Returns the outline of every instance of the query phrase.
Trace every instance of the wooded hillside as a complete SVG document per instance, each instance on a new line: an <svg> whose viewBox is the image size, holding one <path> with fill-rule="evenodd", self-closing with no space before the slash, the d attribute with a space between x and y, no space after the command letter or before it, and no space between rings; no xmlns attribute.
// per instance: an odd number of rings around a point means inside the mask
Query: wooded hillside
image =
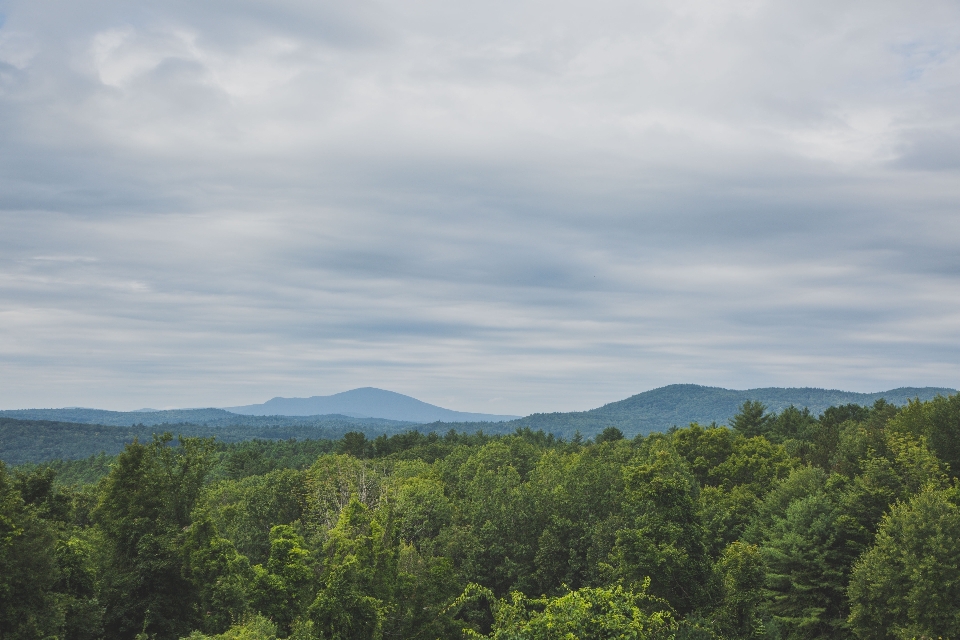
<svg viewBox="0 0 960 640"><path fill-rule="evenodd" d="M769 414L760 403L744 403L729 428L696 425L629 439L613 426L591 439L565 440L527 429L508 436L409 433L371 439L352 431L337 441L218 443L211 439L163 437L128 445L120 455L49 466L0 467L0 637L95 639L444 638L551 639L586 638L960 638L960 394L898 408L888 403L832 407L818 417L793 408Z"/></svg>

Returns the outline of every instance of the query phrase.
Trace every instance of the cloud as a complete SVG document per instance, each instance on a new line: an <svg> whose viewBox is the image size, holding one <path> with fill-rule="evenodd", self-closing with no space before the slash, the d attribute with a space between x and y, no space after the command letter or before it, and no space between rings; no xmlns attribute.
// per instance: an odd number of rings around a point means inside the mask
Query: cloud
<svg viewBox="0 0 960 640"><path fill-rule="evenodd" d="M587 408L665 383L694 382L726 386L811 385L873 390L906 384L957 386L960 302L958 165L950 143L957 135L960 13L954 3L936 2L921 13L897 3L656 2L450 4L437 2L279 3L143 2L5 2L0 39L0 319L0 406L226 406L375 384L456 409L508 413Z"/></svg>

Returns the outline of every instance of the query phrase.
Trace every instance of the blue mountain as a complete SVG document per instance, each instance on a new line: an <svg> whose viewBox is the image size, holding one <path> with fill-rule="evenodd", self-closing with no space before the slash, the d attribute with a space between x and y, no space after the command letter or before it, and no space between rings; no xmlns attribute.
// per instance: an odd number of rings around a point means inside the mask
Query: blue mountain
<svg viewBox="0 0 960 640"><path fill-rule="evenodd" d="M409 396L377 388L365 387L326 396L315 396L307 398L290 398L276 397L262 404L224 408L231 412L244 415L255 415L310 416L336 414L359 418L376 418L421 423L440 422L501 422L516 419L517 416L475 413L456 411L426 403Z"/></svg>

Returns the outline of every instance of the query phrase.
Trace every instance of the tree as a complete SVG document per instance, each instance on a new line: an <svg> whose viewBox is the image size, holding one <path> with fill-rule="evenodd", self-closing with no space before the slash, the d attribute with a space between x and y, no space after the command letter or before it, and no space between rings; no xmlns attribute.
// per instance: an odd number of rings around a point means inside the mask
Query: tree
<svg viewBox="0 0 960 640"><path fill-rule="evenodd" d="M875 543L856 564L850 581L849 594L851 605L849 624L856 635L865 640L960 637L960 506L960 490L955 486L948 489L926 488L910 501L897 504L883 521Z"/></svg>
<svg viewBox="0 0 960 640"><path fill-rule="evenodd" d="M257 615L232 626L223 633L218 635L205 635L197 631L190 634L185 640L277 640L277 628L275 624L265 617Z"/></svg>
<svg viewBox="0 0 960 640"><path fill-rule="evenodd" d="M807 441L811 440L811 432L815 430L816 420L807 408L799 409L792 405L782 411L779 415L773 416L767 436L772 442Z"/></svg>
<svg viewBox="0 0 960 640"><path fill-rule="evenodd" d="M55 560L56 538L53 529L38 516L32 508L26 505L20 492L16 490L4 464L0 461L0 638L31 640L45 638L61 634L64 621L64 613L53 590L59 576Z"/></svg>
<svg viewBox="0 0 960 640"><path fill-rule="evenodd" d="M766 575L762 554L757 546L734 541L724 551L715 568L721 592L721 603L715 614L717 626L724 637L743 638L751 638L763 636L765 629L762 618L764 582Z"/></svg>
<svg viewBox="0 0 960 640"><path fill-rule="evenodd" d="M253 569L254 577L252 589L252 599L254 608L271 619L284 634L292 628L293 623L304 611L312 599L314 576L314 560L310 551L306 549L302 536L290 525L276 525L270 529L270 555L266 567L257 564Z"/></svg>
<svg viewBox="0 0 960 640"><path fill-rule="evenodd" d="M609 559L616 576L629 585L641 585L647 577L651 577L650 593L669 602L679 613L689 612L699 604L708 573L704 531L696 505L695 482L683 466L682 461L668 450L653 450L647 464L629 465L623 469L626 488L624 495L623 515L625 527L616 532L616 543Z"/></svg>
<svg viewBox="0 0 960 640"><path fill-rule="evenodd" d="M912 401L891 420L888 428L892 431L909 433L916 437L924 437L940 459L949 465L951 474L955 477L960 477L960 394L955 394L948 397L938 396L929 402Z"/></svg>
<svg viewBox="0 0 960 640"><path fill-rule="evenodd" d="M493 442L482 447L460 466L456 485L462 497L462 516L476 542L470 550L471 556L467 561L471 568L470 578L493 590L499 596L507 593L512 589L524 587L523 581L529 580L534 572L535 545L540 533L536 525L535 510L527 509L529 496L522 489L525 467L531 462L524 455L526 447L515 448L504 442Z"/></svg>
<svg viewBox="0 0 960 640"><path fill-rule="evenodd" d="M614 442L618 440L622 440L624 436L623 432L617 428L612 426L604 429L601 433L596 436L595 441L596 444L600 444L606 442Z"/></svg>
<svg viewBox="0 0 960 640"><path fill-rule="evenodd" d="M384 526L373 519L369 509L354 497L342 511L336 526L330 532L323 550L323 569L320 589L309 610L310 617L322 637L332 640L363 640L380 638L392 600L393 590L396 583L396 554L390 543L391 525Z"/></svg>
<svg viewBox="0 0 960 640"><path fill-rule="evenodd" d="M844 617L845 569L835 524L836 507L826 493L821 492L792 501L782 517L775 518L765 533L765 541L762 547L762 557L768 569L766 594L769 608L775 620L784 628L788 639L830 639L839 636Z"/></svg>
<svg viewBox="0 0 960 640"><path fill-rule="evenodd" d="M761 401L753 401L747 400L741 406L738 413L734 415L730 422L730 426L737 432L747 437L752 437L766 434L772 423L773 417L766 414L766 407Z"/></svg>
<svg viewBox="0 0 960 640"><path fill-rule="evenodd" d="M841 428L844 423L861 423L867 420L871 411L866 407L854 404L828 407L815 423L807 429L808 446L801 456L804 462L829 470L839 445Z"/></svg>
<svg viewBox="0 0 960 640"><path fill-rule="evenodd" d="M643 589L643 584L635 592L618 585L608 588L584 588L558 597L530 600L521 593L513 592L510 598L499 601L495 607L495 622L493 632L488 636L494 640L594 640L622 639L627 640L648 640L673 638L676 624L665 602L649 595Z"/></svg>
<svg viewBox="0 0 960 640"><path fill-rule="evenodd" d="M232 542L218 535L214 524L202 511L188 529L184 547L187 558L185 572L198 595L195 604L195 615L203 631L210 633L223 632L232 625L240 622L249 611L250 601L250 586L253 582L255 574L247 558L238 552Z"/></svg>
<svg viewBox="0 0 960 640"><path fill-rule="evenodd" d="M181 437L176 446L172 446L172 436L165 434L147 446L135 441L119 455L110 473L103 481L94 518L101 529L108 547L108 558L105 573L106 635L123 640L144 632L160 639L181 637L198 625L191 615L197 596L192 584L184 575L183 535L212 462L213 441Z"/></svg>
<svg viewBox="0 0 960 640"><path fill-rule="evenodd" d="M267 561L270 551L269 533L272 526L292 523L302 518L307 500L304 473L293 469L282 469L259 475L247 477L235 481L231 480L222 481L206 490L201 500L203 516L210 519L219 535L231 541L238 552L249 558L251 564L261 564Z"/></svg>
<svg viewBox="0 0 960 640"><path fill-rule="evenodd" d="M548 451L540 459L521 490L525 494L520 504L531 512L529 519L539 533L535 545L534 572L528 592L553 595L604 581L601 566L605 564L615 542L616 531L624 525L621 512L625 480L622 469L635 453L630 442L621 440L608 445L589 447L570 453Z"/></svg>

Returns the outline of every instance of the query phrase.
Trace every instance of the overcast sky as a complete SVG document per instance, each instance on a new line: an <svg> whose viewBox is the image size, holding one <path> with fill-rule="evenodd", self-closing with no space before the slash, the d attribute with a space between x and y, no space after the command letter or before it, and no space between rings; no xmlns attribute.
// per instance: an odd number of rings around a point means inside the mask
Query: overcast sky
<svg viewBox="0 0 960 640"><path fill-rule="evenodd" d="M340 1L1 0L0 33L0 408L87 406L120 409L234 405L376 385L457 410L502 413L587 409L655 387L682 381L727 387L813 386L872 392L900 386L960 386L960 5L956 2L581 1L563 2Z"/></svg>

